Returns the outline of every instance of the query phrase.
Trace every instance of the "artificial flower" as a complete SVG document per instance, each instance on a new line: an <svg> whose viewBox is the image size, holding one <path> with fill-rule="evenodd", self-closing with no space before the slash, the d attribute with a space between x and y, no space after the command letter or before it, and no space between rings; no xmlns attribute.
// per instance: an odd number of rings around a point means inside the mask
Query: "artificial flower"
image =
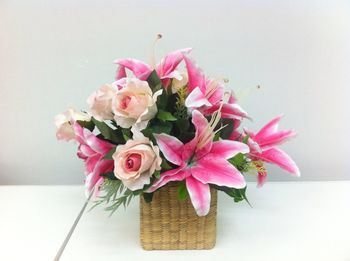
<svg viewBox="0 0 350 261"><path fill-rule="evenodd" d="M248 144L250 148L250 152L248 155L251 160L256 163L256 166L258 170L258 186L262 186L266 180L267 174L266 170L262 166L261 162L264 162L274 164L280 167L295 176L300 176L300 172L296 164L289 155L282 150L276 147L283 143L287 140L296 135L296 133L292 130L286 130L278 131L278 124L283 116L279 115L268 123L263 127L255 134L245 129L245 135L249 135Z"/></svg>
<svg viewBox="0 0 350 261"><path fill-rule="evenodd" d="M216 111L220 106L221 110L221 116L224 118L229 118L238 119L242 120L242 118L247 117L247 113L236 103L236 100L233 94L230 95L228 102L226 102L221 106L224 89L223 85L219 82L213 79L209 79L204 75L200 69L196 67L196 66L191 59L184 55L184 60L186 65L188 76L188 87L187 85L188 96L186 99L185 105L192 110L196 109L200 111L205 115L210 115Z"/></svg>
<svg viewBox="0 0 350 261"><path fill-rule="evenodd" d="M169 85L169 80L174 78L180 80L182 79L181 73L176 70L177 67L183 59L183 54L188 54L191 50L191 48L186 48L177 50L168 54L163 58L159 64L157 64L155 68L153 68L149 65L141 61L134 59L120 59L113 61L120 66L118 70L115 78L118 80L126 76L125 68L129 69L138 79L142 80L146 80L153 70L155 69L165 88Z"/></svg>
<svg viewBox="0 0 350 261"><path fill-rule="evenodd" d="M159 148L153 144L150 140L142 135L139 135L129 140L125 143L127 144L117 146L115 153L114 152L113 157L115 164L114 173L116 177L122 181L125 186L131 190L135 190L142 189L145 185L150 183L150 178L155 171L161 169L160 167L162 160L159 154Z"/></svg>
<svg viewBox="0 0 350 261"><path fill-rule="evenodd" d="M73 126L75 131L76 139L79 144L77 156L85 161L85 185L88 193L90 193L93 188L95 188L94 195L97 196L99 192L99 187L104 182L104 178L101 174L109 172L113 170L114 166L113 160L104 159L104 157L115 145L108 142L100 139L95 136L92 132L85 128L82 128L77 122Z"/></svg>
<svg viewBox="0 0 350 261"><path fill-rule="evenodd" d="M75 139L75 133L72 125L77 121L89 121L91 120L91 116L83 112L78 112L73 109L69 108L66 112L59 114L55 116L55 124L57 129L56 132L56 136L58 140L64 140L69 141L73 139Z"/></svg>
<svg viewBox="0 0 350 261"><path fill-rule="evenodd" d="M116 92L112 102L112 110L114 114L114 118L117 124L124 128L128 128L132 126L140 130L144 129L147 125L149 120L150 120L155 116L157 112L157 108L156 104L157 98L162 92L162 90L159 90L153 94L151 89L146 81L143 81L136 78L127 78L125 86Z"/></svg>
<svg viewBox="0 0 350 261"><path fill-rule="evenodd" d="M194 207L199 216L204 216L208 213L210 206L210 191L209 184L237 188L243 188L247 185L242 174L231 164L226 160L240 153L248 153L249 149L247 145L238 141L222 140L213 142L214 131L220 113L214 114L210 124L205 117L195 109L192 113L192 122L196 129L195 137L189 142L184 144L175 137L165 134L155 134L156 141L165 158L172 163L178 166L178 167L160 174L160 179L153 184L148 191L152 192L171 181L178 181L185 180L187 189Z"/></svg>
<svg viewBox="0 0 350 261"><path fill-rule="evenodd" d="M117 90L117 89L112 86L108 84L104 84L106 85L103 85L96 91L90 95L87 101L89 106L91 115L95 118L100 121L105 120L109 120L113 119L112 104L112 100Z"/></svg>

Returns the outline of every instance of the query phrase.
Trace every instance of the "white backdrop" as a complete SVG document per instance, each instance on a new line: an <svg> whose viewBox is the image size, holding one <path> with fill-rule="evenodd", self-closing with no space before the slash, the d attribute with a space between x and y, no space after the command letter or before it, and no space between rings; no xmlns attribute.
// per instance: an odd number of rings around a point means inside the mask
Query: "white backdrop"
<svg viewBox="0 0 350 261"><path fill-rule="evenodd" d="M350 1L245 1L203 1L92 1L44 0L16 1L0 0L0 146L0 184L61 184L80 183L83 176L83 165L75 156L75 145L55 141L54 115L69 107L86 108L86 97L101 84L113 81L116 66L111 63L115 58L130 57L148 59L153 39L158 32L164 35L157 49L159 56L174 49L192 46L194 50L192 55L206 72L213 76L222 76L230 79L230 87L237 92L261 85L261 91L254 91L241 99L241 104L255 121L245 125L254 130L279 113L286 113L281 127L294 127L300 135L284 147L299 164L302 175L301 180L336 180L349 179L350 155L349 143L350 53ZM271 168L269 180L295 180L276 168Z"/></svg>

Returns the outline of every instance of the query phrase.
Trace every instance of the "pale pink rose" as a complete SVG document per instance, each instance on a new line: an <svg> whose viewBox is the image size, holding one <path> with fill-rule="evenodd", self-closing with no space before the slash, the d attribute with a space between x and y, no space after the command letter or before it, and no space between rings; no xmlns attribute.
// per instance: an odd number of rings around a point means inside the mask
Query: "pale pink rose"
<svg viewBox="0 0 350 261"><path fill-rule="evenodd" d="M135 140L128 140L126 144L117 146L115 153L113 154L114 164L114 173L116 177L122 181L125 186L131 190L135 190L142 189L145 185L150 183L150 178L155 171L161 169L160 165L161 165L162 160L159 154L159 148L152 143L149 139L143 136L139 135Z"/></svg>
<svg viewBox="0 0 350 261"><path fill-rule="evenodd" d="M117 90L118 89L108 84L104 84L106 85L101 86L98 90L91 94L88 99L87 102L89 106L90 112L93 117L100 121L105 120L109 120L113 119L112 106L112 100Z"/></svg>
<svg viewBox="0 0 350 261"><path fill-rule="evenodd" d="M74 139L75 139L75 133L72 125L77 121L89 121L91 120L91 116L86 113L82 112L78 112L73 109L68 109L67 111L61 114L58 114L55 118L55 124L57 128L56 135L57 139L60 140L64 140L68 141Z"/></svg>
<svg viewBox="0 0 350 261"><path fill-rule="evenodd" d="M158 96L162 94L162 90L157 91L153 94L147 82L134 78L130 79L127 79L124 87L117 91L113 99L112 104L112 110L114 114L114 118L117 124L124 128L128 128L132 126L137 129L142 130L147 126L148 121L152 119L156 115L157 111L156 102Z"/></svg>

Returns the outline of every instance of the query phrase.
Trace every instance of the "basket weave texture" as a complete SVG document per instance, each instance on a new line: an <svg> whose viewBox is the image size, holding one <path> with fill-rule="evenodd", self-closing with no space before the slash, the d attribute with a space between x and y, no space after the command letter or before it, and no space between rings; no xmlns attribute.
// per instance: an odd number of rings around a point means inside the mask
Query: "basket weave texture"
<svg viewBox="0 0 350 261"><path fill-rule="evenodd" d="M216 238L217 195L217 190L211 188L211 201L210 212L205 217L198 217L189 198L185 200L181 201L177 198L177 186L171 185L167 185L155 192L151 203L146 203L142 197L140 197L140 238L143 249L148 250L175 250L198 249L211 249L215 246Z"/></svg>

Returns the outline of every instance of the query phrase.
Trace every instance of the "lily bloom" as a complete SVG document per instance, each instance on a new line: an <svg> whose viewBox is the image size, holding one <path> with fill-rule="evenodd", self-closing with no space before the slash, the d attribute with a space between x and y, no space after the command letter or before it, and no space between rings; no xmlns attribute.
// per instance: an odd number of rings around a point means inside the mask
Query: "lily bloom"
<svg viewBox="0 0 350 261"><path fill-rule="evenodd" d="M95 186L94 196L97 196L99 192L99 187L104 181L104 177L100 174L113 171L114 167L114 161L112 160L103 159L104 157L115 145L109 143L96 137L92 132L85 128L82 128L77 122L73 126L76 136L76 140L80 143L78 149L77 156L85 161L85 184L88 195Z"/></svg>
<svg viewBox="0 0 350 261"><path fill-rule="evenodd" d="M247 117L247 113L236 103L235 97L231 93L229 100L221 106L223 94L224 94L224 86L219 82L215 80L206 78L205 76L199 68L197 68L193 61L184 55L184 60L186 65L188 76L188 83L187 90L189 94L185 102L186 107L193 109L197 109L205 115L211 115L221 107L221 114L222 118L227 118L240 119Z"/></svg>
<svg viewBox="0 0 350 261"><path fill-rule="evenodd" d="M236 188L243 188L247 185L242 174L230 163L226 160L240 153L249 153L249 147L245 144L240 142L228 140L212 141L215 134L214 129L220 119L220 111L214 113L210 123L199 111L195 110L192 113L192 122L196 129L195 136L192 140L185 144L176 138L166 134L154 134L157 143L165 158L170 162L178 166L177 168L161 173L160 177L147 191L152 192L168 183L168 182L185 180L187 189L189 193L190 198L198 216L205 216L209 212L211 196L209 184L214 184L220 186L224 186Z"/></svg>
<svg viewBox="0 0 350 261"><path fill-rule="evenodd" d="M116 75L116 81L126 76L125 68L129 69L138 79L142 80L146 80L154 69L156 70L157 74L162 81L163 85L165 88L168 86L170 79L175 78L181 81L182 75L176 69L177 67L183 59L183 54L191 52L191 48L184 48L167 54L155 68L153 68L149 65L143 62L136 59L119 59L114 61L114 63L120 65Z"/></svg>
<svg viewBox="0 0 350 261"><path fill-rule="evenodd" d="M300 172L296 164L289 155L282 150L276 147L276 146L281 144L290 138L297 134L292 130L278 130L278 124L282 117L281 115L275 118L268 123L263 127L255 134L249 131L245 130L245 134L249 135L248 144L250 148L250 152L248 155L252 160L258 170L258 186L261 187L264 183L266 179L267 175L266 171L262 164L264 162L274 164L280 167L295 176L300 176Z"/></svg>

